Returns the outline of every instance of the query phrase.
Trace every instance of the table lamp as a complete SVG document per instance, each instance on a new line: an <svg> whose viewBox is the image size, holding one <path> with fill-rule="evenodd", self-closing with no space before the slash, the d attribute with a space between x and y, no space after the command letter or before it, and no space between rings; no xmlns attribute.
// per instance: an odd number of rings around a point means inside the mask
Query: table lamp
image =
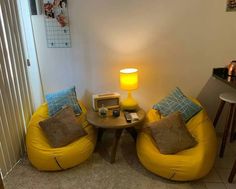
<svg viewBox="0 0 236 189"><path fill-rule="evenodd" d="M121 89L129 91L128 92L128 97L122 102L121 103L123 109L126 110L133 110L137 109L138 105L138 103L133 98L131 94L131 91L137 89L138 87L138 70L134 68L127 68L120 70L120 85Z"/></svg>

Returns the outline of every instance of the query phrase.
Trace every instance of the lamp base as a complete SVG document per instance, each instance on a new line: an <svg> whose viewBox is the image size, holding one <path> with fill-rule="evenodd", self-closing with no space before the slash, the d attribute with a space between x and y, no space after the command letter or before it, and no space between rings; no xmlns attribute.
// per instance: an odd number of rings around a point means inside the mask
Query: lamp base
<svg viewBox="0 0 236 189"><path fill-rule="evenodd" d="M125 100L121 102L121 106L123 110L127 110L129 111L136 110L138 108L138 104L135 99L132 98L131 92L128 92L128 96Z"/></svg>

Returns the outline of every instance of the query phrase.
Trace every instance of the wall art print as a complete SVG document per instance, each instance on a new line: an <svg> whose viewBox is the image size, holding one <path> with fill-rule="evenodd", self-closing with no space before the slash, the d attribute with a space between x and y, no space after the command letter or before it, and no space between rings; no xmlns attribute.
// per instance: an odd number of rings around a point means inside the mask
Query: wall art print
<svg viewBox="0 0 236 189"><path fill-rule="evenodd" d="M67 0L43 0L43 9L45 17L45 26L46 30L47 46L50 48L67 48L71 47L71 41L69 23Z"/></svg>
<svg viewBox="0 0 236 189"><path fill-rule="evenodd" d="M232 11L236 11L236 0L227 0L227 4L226 11L231 12Z"/></svg>

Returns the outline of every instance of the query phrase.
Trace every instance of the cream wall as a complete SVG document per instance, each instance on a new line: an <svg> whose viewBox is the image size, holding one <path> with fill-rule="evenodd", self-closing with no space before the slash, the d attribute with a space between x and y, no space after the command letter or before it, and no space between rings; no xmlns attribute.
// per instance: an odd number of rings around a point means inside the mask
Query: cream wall
<svg viewBox="0 0 236 189"><path fill-rule="evenodd" d="M72 38L72 48L66 49L53 49L47 48L43 16L33 16L33 23L44 89L46 93L61 89L75 84L78 89L78 95L88 104L91 98L90 94L99 92L116 91L121 93L123 98L127 94L119 89L119 69L126 67L137 67L140 71L140 87L133 94L143 108L148 109L177 85L187 94L199 98L206 107L211 117L214 116L218 94L223 91L234 90L211 78L212 68L224 66L236 57L235 35L236 31L236 12L225 12L226 0L181 0L175 1L151 0L68 0Z"/></svg>

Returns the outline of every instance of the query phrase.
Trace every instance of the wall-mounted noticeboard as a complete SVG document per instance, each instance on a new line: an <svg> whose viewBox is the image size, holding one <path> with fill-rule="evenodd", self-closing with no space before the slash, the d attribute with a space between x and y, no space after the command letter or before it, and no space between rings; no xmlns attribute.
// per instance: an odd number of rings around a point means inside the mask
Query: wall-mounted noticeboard
<svg viewBox="0 0 236 189"><path fill-rule="evenodd" d="M46 32L47 44L48 48L67 48L71 47L71 37L69 25L68 7L67 0L43 0L43 10L45 17L45 24Z"/></svg>

